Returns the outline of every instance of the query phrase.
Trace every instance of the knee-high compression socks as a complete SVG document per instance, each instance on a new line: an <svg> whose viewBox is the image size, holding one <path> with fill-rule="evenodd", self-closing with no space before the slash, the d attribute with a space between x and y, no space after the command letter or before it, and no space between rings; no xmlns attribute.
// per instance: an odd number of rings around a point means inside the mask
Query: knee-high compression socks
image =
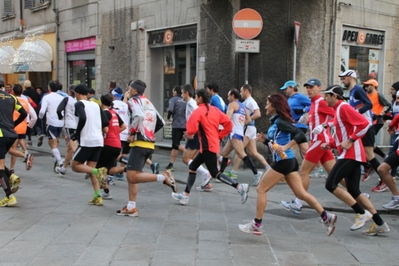
<svg viewBox="0 0 399 266"><path fill-rule="evenodd" d="M196 171L199 175L200 173L200 176L207 176L209 172L207 169L205 169L201 164L197 169ZM187 165L190 166L190 165L193 160L190 160Z"/></svg>
<svg viewBox="0 0 399 266"><path fill-rule="evenodd" d="M246 155L243 159L244 163L251 169L254 175L258 174L258 172L251 158L247 156Z"/></svg>
<svg viewBox="0 0 399 266"><path fill-rule="evenodd" d="M374 148L374 153L377 154L383 158L385 158L386 154L377 146L375 147Z"/></svg>
<svg viewBox="0 0 399 266"><path fill-rule="evenodd" d="M237 188L238 184L238 183L229 177L223 174L224 173L220 173L215 177L222 182L231 186L235 188Z"/></svg>
<svg viewBox="0 0 399 266"><path fill-rule="evenodd" d="M220 171L222 174L227 166L228 160L228 159L227 157L223 157L222 162L220 166Z"/></svg>
<svg viewBox="0 0 399 266"><path fill-rule="evenodd" d="M4 170L7 177L10 178L12 173L11 173L7 167L5 167L5 170Z"/></svg>
<svg viewBox="0 0 399 266"><path fill-rule="evenodd" d="M62 162L61 155L58 148L54 148L53 150L52 148L52 153L57 162L58 165L62 165Z"/></svg>
<svg viewBox="0 0 399 266"><path fill-rule="evenodd" d="M378 213L375 213L372 218L375 223L379 226L383 225L384 223L384 222L381 217L380 217Z"/></svg>
<svg viewBox="0 0 399 266"><path fill-rule="evenodd" d="M196 178L196 173L191 173L190 171L188 178L185 190L186 193L189 194L193 185L194 185Z"/></svg>
<svg viewBox="0 0 399 266"><path fill-rule="evenodd" d="M0 170L0 184L2 185L3 189L5 192L7 197L9 197L12 193L10 187L9 180L5 172L5 170Z"/></svg>
<svg viewBox="0 0 399 266"><path fill-rule="evenodd" d="M373 159L369 161L372 167L378 175L380 178L381 180L381 177L378 171L377 170L380 165L380 162L374 157Z"/></svg>
<svg viewBox="0 0 399 266"><path fill-rule="evenodd" d="M350 207L354 210L355 213L364 214L365 212L365 210L361 207L359 203L356 203Z"/></svg>

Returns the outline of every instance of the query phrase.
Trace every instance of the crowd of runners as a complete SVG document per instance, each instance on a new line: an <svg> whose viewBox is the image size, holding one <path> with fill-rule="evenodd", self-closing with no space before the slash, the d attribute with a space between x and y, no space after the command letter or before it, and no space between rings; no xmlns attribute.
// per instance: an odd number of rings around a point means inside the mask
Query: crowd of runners
<svg viewBox="0 0 399 266"><path fill-rule="evenodd" d="M324 210L316 198L309 193L310 177L325 175L325 188L353 209L355 218L350 230L359 230L371 219L374 223L362 233L369 235L383 234L391 231L389 225L383 221L370 200L369 194L360 192L360 181L367 181L374 170L379 176L378 184L371 191L376 192L391 191L393 199L382 207L389 210L399 209L399 194L395 182L396 168L399 164L398 137L399 131L399 81L391 86L392 101L386 100L378 90L378 82L374 79L362 82L363 86L358 85L356 71L348 70L338 75L345 88L334 84L322 90L320 79L311 78L304 85L307 96L298 92L298 84L291 80L286 82L279 92L266 96L265 109L270 125L266 133L258 133L255 124L263 112L252 96L252 87L246 83L239 89L232 89L227 93L228 105L220 95L217 83L207 83L205 88L196 90L189 84L173 87L173 96L169 101L167 120L172 119L172 149L169 163L161 174L159 164L151 161L155 148L155 133L164 127L165 121L145 94L146 84L141 80L133 80L128 83L126 91L118 87L115 81L109 82L109 92L97 97L94 90L83 84L69 86L66 94L59 81L50 81L47 89L34 88L28 79L23 86L6 84L0 92L0 184L6 195L0 202L1 207L17 205L16 193L22 180L13 170L18 157L23 159L27 170L32 169L34 156L29 151L33 131L38 137L38 147L46 137L54 160L53 170L60 175L67 175L69 166L73 172L85 174L85 179L90 179L94 192L88 204L102 207L103 201L113 199L109 186L117 180L126 178L128 185L128 201L123 208L116 210L116 215L137 217L139 213L136 204L139 183L156 182L169 186L172 190L172 198L183 205L187 204L198 173L200 181L194 190L200 192L212 192L215 184L211 184L211 179L232 186L237 192L243 205L246 201L251 184L256 188L257 196L255 217L248 223L237 226L242 232L262 235L262 220L267 204L267 192L280 182L285 181L297 199L290 201L280 201L283 208L296 214L301 214L303 200L318 212L329 235L333 234L337 220L337 215ZM188 175L185 189L179 193L173 174L173 165L180 151L182 160L188 167ZM387 119L391 121L388 126L392 147L388 155L375 145L375 137ZM239 168L241 161L253 172L253 184L238 182ZM273 159L269 162L257 150L257 141L267 145ZM58 147L61 135L66 139L66 150L63 159ZM146 163L151 167L151 172L142 171ZM10 163L7 168L5 158L10 153ZM253 159L258 161L263 169L257 169ZM380 163L373 153L382 157L384 161ZM344 89L349 90L349 97L344 97ZM303 157L302 164L298 163L298 155ZM224 171L231 162L232 170ZM221 150L221 141L227 140ZM235 159L230 155L233 150ZM185 138L185 145L180 144Z"/></svg>

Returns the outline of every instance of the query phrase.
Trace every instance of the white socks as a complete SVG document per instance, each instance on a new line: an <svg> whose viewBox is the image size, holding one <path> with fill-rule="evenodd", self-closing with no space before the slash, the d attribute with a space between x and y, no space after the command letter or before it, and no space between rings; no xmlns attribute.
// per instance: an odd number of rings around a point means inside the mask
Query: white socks
<svg viewBox="0 0 399 266"><path fill-rule="evenodd" d="M164 181L166 177L164 175L160 174L158 174L157 177L157 181L159 182L163 182Z"/></svg>
<svg viewBox="0 0 399 266"><path fill-rule="evenodd" d="M301 199L300 201L297 197L295 200L295 204L299 207L302 207L302 204Z"/></svg>
<svg viewBox="0 0 399 266"><path fill-rule="evenodd" d="M127 208L128 210L132 210L132 209L136 208L136 202L132 201L128 201Z"/></svg>
<svg viewBox="0 0 399 266"><path fill-rule="evenodd" d="M62 160L61 155L58 148L54 148L53 150L52 148L52 154L57 162L58 165L62 165L63 164Z"/></svg>

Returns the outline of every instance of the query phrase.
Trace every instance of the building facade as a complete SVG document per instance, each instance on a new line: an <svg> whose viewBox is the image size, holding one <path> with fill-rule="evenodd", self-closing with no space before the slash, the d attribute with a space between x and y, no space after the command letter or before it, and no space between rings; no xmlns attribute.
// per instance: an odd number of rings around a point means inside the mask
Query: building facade
<svg viewBox="0 0 399 266"><path fill-rule="evenodd" d="M137 0L128 1L88 0L77 1L69 0L54 0L6 1L0 8L2 22L0 26L0 71L7 83L15 83L27 78L39 84L45 84L51 79L59 79L66 87L70 84L85 83L99 94L107 92L109 80L116 80L119 87L126 89L128 81L139 78L148 84L147 95L159 109L165 112L174 85L190 83L201 89L206 82L218 82L221 96L226 99L228 89L238 88L248 80L254 91L254 97L263 109L267 95L278 91L287 79L295 79L304 93L302 85L311 77L317 77L322 81L323 87L339 82L338 75L343 69L352 68L358 71L360 83L370 78L377 78L380 85L379 90L388 97L391 84L399 80L399 62L394 59L399 57L399 3L394 0L376 1L360 0L334 1L322 0L297 1L291 0L270 0L266 1L248 0L159 0L155 1ZM253 8L262 15L263 27L257 39L260 43L259 53L249 53L248 58L248 77L245 77L246 54L234 52L237 35L233 32L232 21L235 13L244 8ZM40 49L52 55L44 63L33 57L33 52L21 52L20 45L33 41L48 43L51 48ZM294 44L294 21L300 22L299 43ZM157 139L167 141L170 137L169 123ZM257 123L259 130L265 130L268 120L263 119ZM12 46L18 56L11 55L7 46ZM50 59L51 69L45 68ZM294 78L294 54L296 53ZM26 58L19 59L24 53Z"/></svg>

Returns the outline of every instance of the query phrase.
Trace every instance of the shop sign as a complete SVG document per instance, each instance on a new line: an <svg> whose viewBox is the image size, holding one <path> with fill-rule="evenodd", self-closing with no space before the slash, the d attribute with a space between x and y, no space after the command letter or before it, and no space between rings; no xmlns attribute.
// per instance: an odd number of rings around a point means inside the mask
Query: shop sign
<svg viewBox="0 0 399 266"><path fill-rule="evenodd" d="M86 61L84 60L80 60L76 61L72 61L72 65L75 66L85 66L86 65Z"/></svg>
<svg viewBox="0 0 399 266"><path fill-rule="evenodd" d="M29 65L30 64L23 64L19 65L15 65L14 68L15 66L15 71L13 72L28 72L30 68Z"/></svg>
<svg viewBox="0 0 399 266"><path fill-rule="evenodd" d="M65 49L67 53L70 52L82 51L87 50L92 50L96 48L96 37L94 36L92 37L86 38L68 41L65 42Z"/></svg>
<svg viewBox="0 0 399 266"><path fill-rule="evenodd" d="M194 43L197 39L197 25L193 25L195 26L177 28L173 29L169 29L161 31L157 31L149 33L148 43L149 45L160 44L172 44L176 42L183 42L194 41Z"/></svg>
<svg viewBox="0 0 399 266"><path fill-rule="evenodd" d="M351 43L355 43L359 45L381 45L384 43L384 39L385 37L384 32L378 32L370 30L365 29L361 29L351 28L349 29L345 29L343 30L342 41L351 44Z"/></svg>

